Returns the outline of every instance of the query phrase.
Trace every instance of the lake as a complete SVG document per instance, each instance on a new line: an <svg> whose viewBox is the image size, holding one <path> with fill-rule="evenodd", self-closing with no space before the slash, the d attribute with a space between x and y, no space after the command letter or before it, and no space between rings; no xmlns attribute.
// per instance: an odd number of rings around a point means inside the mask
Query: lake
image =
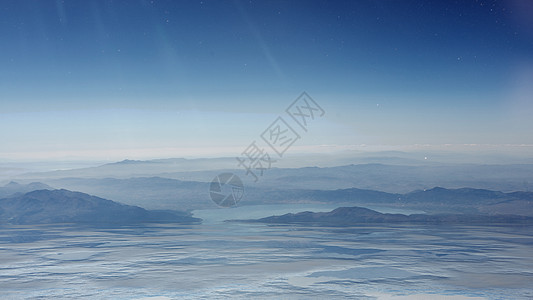
<svg viewBox="0 0 533 300"><path fill-rule="evenodd" d="M204 224L183 226L158 224L112 228L59 225L33 226L0 226L0 294L2 299L81 298L92 299L216 299L220 298L249 299L275 298L280 299L432 299L531 299L533 295L533 232L531 227L501 226L474 226L378 225L337 228L289 225L268 225L220 222L212 219Z"/></svg>

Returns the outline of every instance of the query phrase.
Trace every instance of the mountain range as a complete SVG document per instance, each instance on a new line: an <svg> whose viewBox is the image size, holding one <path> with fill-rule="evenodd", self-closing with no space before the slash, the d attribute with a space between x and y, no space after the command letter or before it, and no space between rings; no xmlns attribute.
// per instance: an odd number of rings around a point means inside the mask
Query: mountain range
<svg viewBox="0 0 533 300"><path fill-rule="evenodd" d="M48 185L44 184L40 182L32 182L28 184L22 184L12 181L10 182L4 186L0 187L0 198L1 198L14 195L27 193L36 190L47 189L52 190L50 189L54 189Z"/></svg>
<svg viewBox="0 0 533 300"><path fill-rule="evenodd" d="M389 157L380 157L375 160L383 163L368 162L373 160L358 160L364 163L319 167L280 168L288 161L299 159L287 157L283 159L284 164L273 164L271 169L266 170L257 183L253 176L247 176L245 171L239 167L234 157L224 158L196 159L174 158L142 161L128 160L101 165L95 167L22 174L10 176L8 180L15 180L19 182L42 182L47 184L51 181L69 178L99 179L106 178L126 179L134 177L157 177L191 181L208 182L221 172L231 172L241 177L245 185L276 189L313 189L328 190L352 188L375 190L393 193L406 193L416 190L429 189L436 186L448 188L457 188L468 187L480 189L500 190L505 192L533 190L533 164L463 164L441 163L421 160L415 163L405 159L399 161Z"/></svg>
<svg viewBox="0 0 533 300"><path fill-rule="evenodd" d="M479 225L512 224L533 224L533 217L510 215L482 215L460 214L443 214L439 215L417 214L412 215L380 213L376 211L360 207L341 207L329 212L309 212L291 213L279 216L274 216L253 220L243 220L246 222L251 222L281 224L308 224L325 226L341 226L378 223L395 224L401 223L406 224L412 223L421 224L475 224Z"/></svg>
<svg viewBox="0 0 533 300"><path fill-rule="evenodd" d="M407 193L391 193L373 190L353 188L330 190L304 189L277 189L252 185L245 187L245 195L239 206L256 205L289 204L325 204L339 206L358 206L369 207L378 206L416 210L434 214L453 213L486 214L490 215L501 214L509 214L533 216L533 192L506 192L468 188L450 189L439 187L423 190L418 190ZM27 185L18 184L13 182L4 187L0 187L0 192L28 191L32 188L52 187L78 191L127 204L155 210L173 210L188 211L217 207L209 198L208 183L157 177L141 178L118 179L112 178L95 179L87 178L68 178L49 181L49 185L34 183Z"/></svg>
<svg viewBox="0 0 533 300"><path fill-rule="evenodd" d="M90 224L96 225L107 224L128 224L151 223L194 223L202 221L186 213L173 211L150 211L137 206L126 205L109 200L74 191L63 190L37 190L24 194L0 199L0 224L6 223L13 224L40 224L63 223Z"/></svg>

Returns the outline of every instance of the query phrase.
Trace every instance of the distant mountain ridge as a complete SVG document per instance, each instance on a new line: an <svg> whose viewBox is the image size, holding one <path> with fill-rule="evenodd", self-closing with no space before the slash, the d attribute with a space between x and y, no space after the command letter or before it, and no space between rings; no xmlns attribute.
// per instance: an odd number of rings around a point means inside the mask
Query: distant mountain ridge
<svg viewBox="0 0 533 300"><path fill-rule="evenodd" d="M48 185L45 184L40 182L34 182L27 184L20 184L16 182L12 181L2 187L0 187L0 198L11 196L17 194L22 194L37 190L41 190L45 189L52 190L53 188Z"/></svg>
<svg viewBox="0 0 533 300"><path fill-rule="evenodd" d="M127 160L104 164L99 166L75 169L49 171L45 172L33 172L17 175L18 179L34 179L38 181L46 179L72 177L89 178L101 178L110 177L119 178L142 177L151 176L179 171L184 172L206 171L206 170L234 168L237 164L235 158L226 158L202 158L194 159L176 158L148 160Z"/></svg>
<svg viewBox="0 0 533 300"><path fill-rule="evenodd" d="M341 163L325 167L307 167L287 168L280 164L273 164L260 180L260 186L275 189L307 189L330 190L356 187L362 189L382 191L392 193L406 193L419 189L427 189L437 186L448 188L469 187L483 189L499 190L504 192L533 190L533 164L446 164L424 161L414 164L391 164L389 157L381 157L376 161L361 159L346 164ZM240 176L245 184L256 185L253 176L245 176L246 171L239 167L234 157L223 157L219 158L197 158L193 159L175 158L148 160L125 160L86 168L27 173L8 178L12 180L35 181L45 182L49 180L67 178L110 178L125 179L133 177L162 177L179 180L208 182L222 171L232 172ZM304 158L292 157L284 161L300 161Z"/></svg>
<svg viewBox="0 0 533 300"><path fill-rule="evenodd" d="M333 204L340 206L371 206L375 205L420 210L430 213L466 213L533 215L533 192L505 192L471 188L448 189L440 187L403 193L390 193L373 190L353 188L330 190L304 189L276 189L258 186L245 185L245 196L239 205L292 204L302 203ZM185 181L160 177L136 177L127 179L105 178L101 179L83 178L68 178L46 181L50 185L70 190L74 190L104 198L116 200L126 204L135 205L151 209L189 210L212 208L216 207L209 198L207 182Z"/></svg>
<svg viewBox="0 0 533 300"><path fill-rule="evenodd" d="M421 210L433 213L449 213L494 214L512 214L533 216L533 192L513 192L507 193L482 189L465 188L455 189L448 189L440 187L436 187L431 189L414 191L406 194L398 194L354 188L333 190L298 190L276 191L267 191L261 196L267 199L278 199L283 198L320 203L365 206L380 205Z"/></svg>
<svg viewBox="0 0 533 300"><path fill-rule="evenodd" d="M0 199L0 223L21 224L79 223L86 224L127 224L167 222L174 223L195 223L201 220L191 217L188 213L169 211L151 211L135 206L128 205L78 192L63 190L38 190L8 198Z"/></svg>
<svg viewBox="0 0 533 300"><path fill-rule="evenodd" d="M208 191L208 183L204 182L184 181L173 179L158 177L135 177L126 179L108 178L66 178L58 180L51 180L48 182L52 185L70 190L74 190L108 199L113 199L122 203L140 206L149 209L168 209L187 210L203 208L213 208L214 204L209 198Z"/></svg>
<svg viewBox="0 0 533 300"><path fill-rule="evenodd" d="M408 215L400 214L385 214L365 208L359 207L341 207L328 212L309 212L291 213L279 216L274 216L253 220L243 220L249 222L284 224L310 224L334 226L342 226L372 223L385 223L389 224L402 223L433 224L477 224L481 225L500 224L533 224L533 217L510 215L492 215L448 214L437 215L417 214Z"/></svg>

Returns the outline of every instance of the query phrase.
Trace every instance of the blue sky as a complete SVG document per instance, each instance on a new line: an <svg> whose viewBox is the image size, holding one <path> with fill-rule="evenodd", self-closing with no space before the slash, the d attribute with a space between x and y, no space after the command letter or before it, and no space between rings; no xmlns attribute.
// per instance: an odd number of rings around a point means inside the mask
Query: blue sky
<svg viewBox="0 0 533 300"><path fill-rule="evenodd" d="M0 137L4 142L0 147L0 160L68 158L103 159L229 155L246 147L303 91L307 91L326 111L325 116L314 123L295 149L311 149L319 145L334 145L340 148L356 145L394 146L458 144L505 145L533 144L533 11L533 4L527 1L384 1L363 1L1 1L0 9Z"/></svg>

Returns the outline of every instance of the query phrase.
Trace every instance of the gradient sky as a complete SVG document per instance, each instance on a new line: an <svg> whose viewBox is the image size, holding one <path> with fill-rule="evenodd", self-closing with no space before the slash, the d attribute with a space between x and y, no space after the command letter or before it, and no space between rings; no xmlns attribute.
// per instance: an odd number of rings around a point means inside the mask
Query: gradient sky
<svg viewBox="0 0 533 300"><path fill-rule="evenodd" d="M378 148L420 145L533 145L533 2L525 0L503 1L120 1L87 1L5 0L0 6L0 160L87 159L108 159L239 155L304 90L326 110L325 117L316 120L292 151L314 151L321 145L342 149L362 145Z"/></svg>

